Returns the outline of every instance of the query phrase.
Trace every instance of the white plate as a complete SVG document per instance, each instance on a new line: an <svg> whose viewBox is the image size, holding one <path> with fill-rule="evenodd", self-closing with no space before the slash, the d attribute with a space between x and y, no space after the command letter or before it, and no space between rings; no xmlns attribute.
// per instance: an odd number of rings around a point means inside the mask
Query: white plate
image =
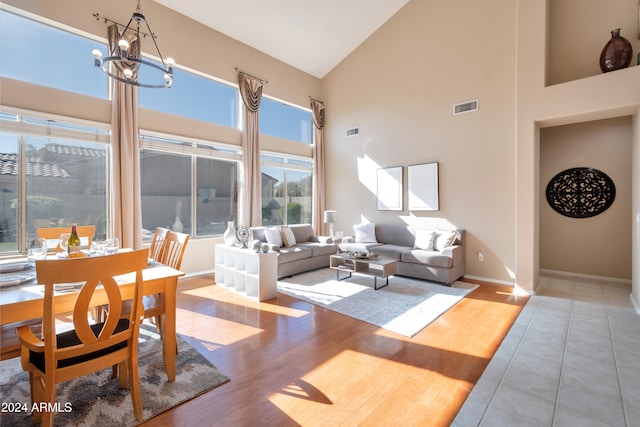
<svg viewBox="0 0 640 427"><path fill-rule="evenodd" d="M21 271L25 269L29 264L28 261L17 261L13 262L9 262L0 264L0 273L8 273L12 272Z"/></svg>
<svg viewBox="0 0 640 427"><path fill-rule="evenodd" d="M19 285L33 280L35 276L31 274L2 274L0 277L0 288Z"/></svg>

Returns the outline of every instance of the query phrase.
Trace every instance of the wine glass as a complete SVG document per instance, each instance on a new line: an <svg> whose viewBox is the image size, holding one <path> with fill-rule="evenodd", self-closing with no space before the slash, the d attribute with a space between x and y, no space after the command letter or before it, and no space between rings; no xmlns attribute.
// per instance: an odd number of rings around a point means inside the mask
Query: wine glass
<svg viewBox="0 0 640 427"><path fill-rule="evenodd" d="M93 239L90 249L90 254L92 255L96 255L100 256L105 254L105 252L107 241L106 239L95 239L94 241Z"/></svg>
<svg viewBox="0 0 640 427"><path fill-rule="evenodd" d="M46 258L47 250L47 240L44 238L39 238L32 241L28 250L28 256L27 258L30 263L35 263L36 260L41 260Z"/></svg>
<svg viewBox="0 0 640 427"><path fill-rule="evenodd" d="M119 239L117 238L110 238L106 240L105 250L106 254L116 254L120 247Z"/></svg>
<svg viewBox="0 0 640 427"><path fill-rule="evenodd" d="M59 238L58 245L61 250L61 251L58 256L66 257L68 254L68 242L70 235L70 233L62 233Z"/></svg>

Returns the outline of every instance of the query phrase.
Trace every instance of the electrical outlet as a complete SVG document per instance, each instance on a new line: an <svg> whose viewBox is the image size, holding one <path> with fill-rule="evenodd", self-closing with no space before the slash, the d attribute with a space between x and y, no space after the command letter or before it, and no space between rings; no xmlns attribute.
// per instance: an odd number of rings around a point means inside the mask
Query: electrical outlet
<svg viewBox="0 0 640 427"><path fill-rule="evenodd" d="M484 255L482 251L478 251L477 254L477 258L479 262L483 262L484 260Z"/></svg>

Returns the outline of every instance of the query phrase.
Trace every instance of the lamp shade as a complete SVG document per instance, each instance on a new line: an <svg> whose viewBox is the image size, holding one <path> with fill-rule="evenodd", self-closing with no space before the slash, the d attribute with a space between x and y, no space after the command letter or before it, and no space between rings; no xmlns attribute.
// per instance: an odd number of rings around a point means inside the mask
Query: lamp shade
<svg viewBox="0 0 640 427"><path fill-rule="evenodd" d="M324 211L324 223L332 223L336 222L337 218L337 211L333 210L328 210Z"/></svg>

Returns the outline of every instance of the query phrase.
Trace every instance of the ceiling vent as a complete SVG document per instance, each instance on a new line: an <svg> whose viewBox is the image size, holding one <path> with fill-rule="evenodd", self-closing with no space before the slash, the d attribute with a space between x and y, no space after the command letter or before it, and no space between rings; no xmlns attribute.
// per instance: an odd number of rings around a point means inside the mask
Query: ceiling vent
<svg viewBox="0 0 640 427"><path fill-rule="evenodd" d="M350 137L355 136L359 134L359 128L355 127L357 128L351 128L346 130L346 137Z"/></svg>
<svg viewBox="0 0 640 427"><path fill-rule="evenodd" d="M469 101L457 104L454 105L453 111L454 115L456 115L470 112L477 111L478 109L478 101L477 99L475 100Z"/></svg>

